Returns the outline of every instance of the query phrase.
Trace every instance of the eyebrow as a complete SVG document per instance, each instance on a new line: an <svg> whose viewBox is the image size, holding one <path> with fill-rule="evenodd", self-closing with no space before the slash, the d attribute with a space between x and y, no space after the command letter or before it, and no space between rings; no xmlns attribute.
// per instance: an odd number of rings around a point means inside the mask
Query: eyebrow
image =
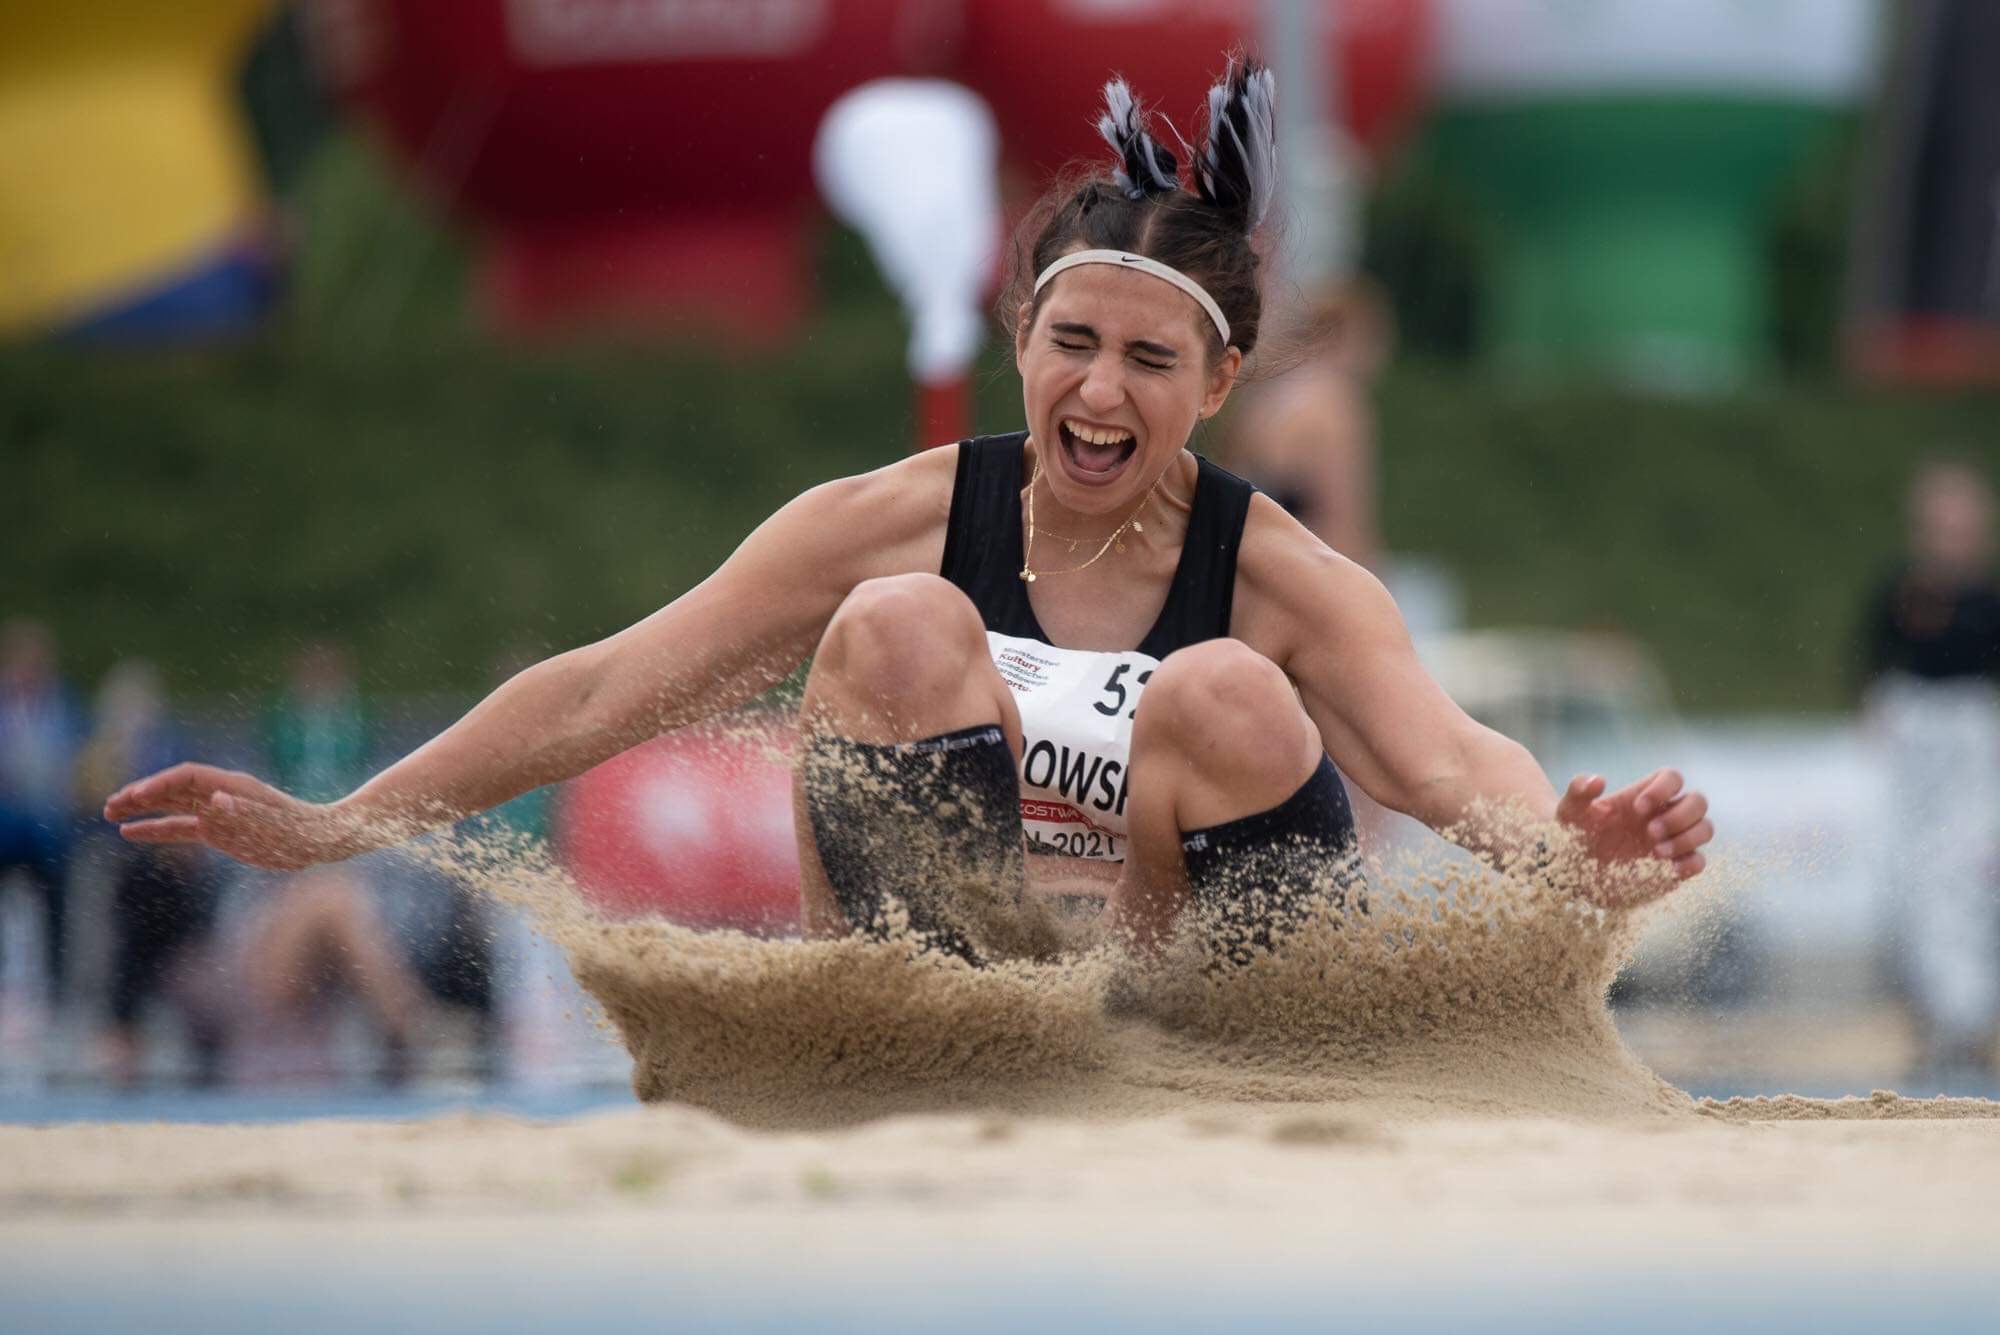
<svg viewBox="0 0 2000 1335"><path fill-rule="evenodd" d="M1128 340L1124 346L1129 350L1143 352L1156 357L1177 359L1181 354L1177 348L1148 340ZM1050 327L1053 332L1088 338L1094 341L1102 342L1094 327L1078 322L1053 322Z"/></svg>

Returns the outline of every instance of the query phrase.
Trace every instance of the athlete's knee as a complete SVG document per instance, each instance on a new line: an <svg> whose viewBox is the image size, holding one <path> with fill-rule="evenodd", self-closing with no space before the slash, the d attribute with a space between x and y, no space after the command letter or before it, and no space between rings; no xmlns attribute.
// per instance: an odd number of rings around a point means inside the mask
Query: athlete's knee
<svg viewBox="0 0 2000 1335"><path fill-rule="evenodd" d="M1168 656L1154 672L1142 698L1135 723L1135 746L1142 737L1152 745L1170 745L1210 764L1238 760L1254 766L1297 754L1312 728L1291 685L1277 665L1237 639L1216 639L1182 649Z"/></svg>
<svg viewBox="0 0 2000 1335"><path fill-rule="evenodd" d="M943 578L927 574L907 574L867 580L856 586L830 620L820 647L820 658L827 666L866 677L882 689L892 691L926 681L961 680L967 661L985 652L983 627L976 611L962 592Z"/></svg>
<svg viewBox="0 0 2000 1335"><path fill-rule="evenodd" d="M823 679L829 674L868 686L868 694L886 698L961 690L969 669L986 655L986 631L971 603L953 584L936 576L887 576L858 584L827 625L813 671Z"/></svg>

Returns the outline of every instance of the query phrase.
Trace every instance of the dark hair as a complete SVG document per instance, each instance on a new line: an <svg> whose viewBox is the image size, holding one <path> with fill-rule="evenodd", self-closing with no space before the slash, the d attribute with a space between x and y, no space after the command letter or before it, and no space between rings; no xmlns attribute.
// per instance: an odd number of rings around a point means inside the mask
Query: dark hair
<svg viewBox="0 0 2000 1335"><path fill-rule="evenodd" d="M1000 310L1004 326L1011 329L1023 302L1040 303L1032 288L1037 275L1063 254L1076 249L1115 249L1143 255L1176 269L1203 285L1230 325L1230 342L1248 356L1257 345L1262 312L1261 263L1254 241L1275 190L1274 78L1262 64L1231 56L1224 77L1209 90L1203 148L1193 156L1192 189L1182 188L1179 161L1147 131L1148 114L1121 78L1105 85L1106 109L1097 128L1118 155L1118 165L1106 175L1102 167L1070 172L1046 193L1015 230ZM1219 336L1204 320L1212 362L1225 351Z"/></svg>

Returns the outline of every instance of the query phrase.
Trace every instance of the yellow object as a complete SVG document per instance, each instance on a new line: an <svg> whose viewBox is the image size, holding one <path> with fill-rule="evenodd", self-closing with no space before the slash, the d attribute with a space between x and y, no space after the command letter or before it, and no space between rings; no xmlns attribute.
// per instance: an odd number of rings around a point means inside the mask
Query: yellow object
<svg viewBox="0 0 2000 1335"><path fill-rule="evenodd" d="M0 337L57 326L171 278L225 244L256 213L260 194L234 81L249 42L272 5L266 0L0 0Z"/></svg>

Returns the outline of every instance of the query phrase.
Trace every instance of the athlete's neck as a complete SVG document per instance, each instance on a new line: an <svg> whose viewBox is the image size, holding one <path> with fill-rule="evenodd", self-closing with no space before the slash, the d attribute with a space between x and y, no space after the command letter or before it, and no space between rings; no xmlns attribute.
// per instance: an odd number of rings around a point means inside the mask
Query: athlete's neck
<svg viewBox="0 0 2000 1335"><path fill-rule="evenodd" d="M1189 457L1184 449L1167 462L1156 484L1149 481L1137 500L1108 514L1073 511L1063 505L1050 484L1047 468L1042 468L1036 481L1035 445L1030 443L1023 489L1023 520L1026 524L1028 488L1033 487L1035 531L1041 540L1093 545L1103 543L1123 527L1122 544L1156 546L1165 541L1177 542L1182 526L1181 521L1191 508L1181 481L1182 460ZM1139 523L1127 527L1134 518Z"/></svg>

